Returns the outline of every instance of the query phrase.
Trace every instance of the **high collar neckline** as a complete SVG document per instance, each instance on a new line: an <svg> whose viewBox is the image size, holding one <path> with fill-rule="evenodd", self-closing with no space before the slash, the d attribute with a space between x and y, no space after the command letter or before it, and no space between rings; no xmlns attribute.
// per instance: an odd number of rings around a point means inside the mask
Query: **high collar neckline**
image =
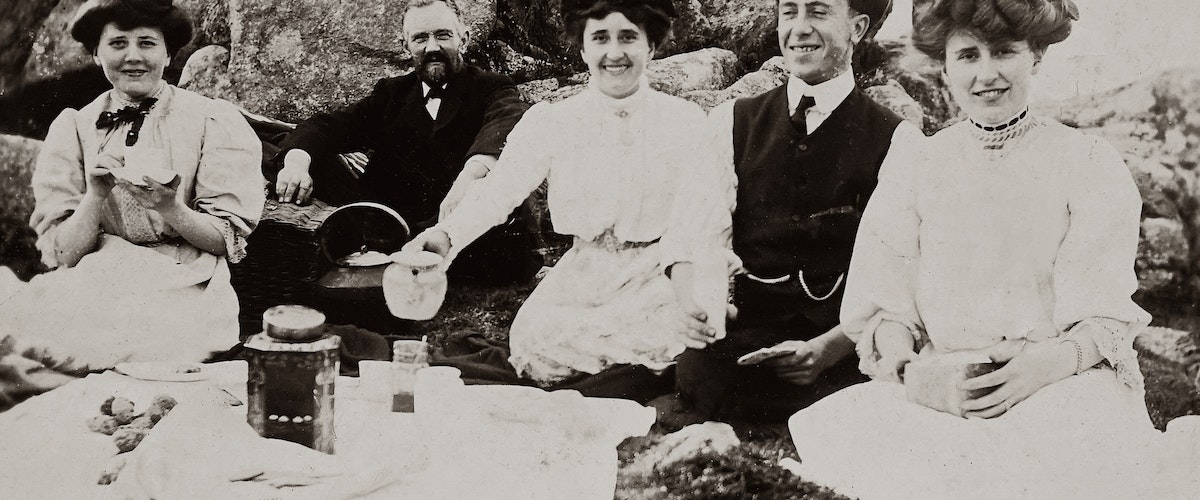
<svg viewBox="0 0 1200 500"><path fill-rule="evenodd" d="M160 100L165 90L168 86L166 81L160 80L156 89L142 99L135 101L124 98L115 88L110 92L111 100L115 110L126 107L139 107L143 101L147 99L156 99Z"/></svg>

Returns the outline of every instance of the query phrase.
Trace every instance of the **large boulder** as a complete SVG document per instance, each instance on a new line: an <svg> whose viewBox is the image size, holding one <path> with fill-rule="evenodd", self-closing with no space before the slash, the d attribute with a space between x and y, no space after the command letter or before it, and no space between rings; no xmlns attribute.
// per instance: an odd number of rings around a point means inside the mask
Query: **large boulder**
<svg viewBox="0 0 1200 500"><path fill-rule="evenodd" d="M93 64L91 57L70 35L70 24L84 0L60 0L38 29L34 38L31 52L26 62L23 79L26 83L53 77L89 64Z"/></svg>
<svg viewBox="0 0 1200 500"><path fill-rule="evenodd" d="M13 88L23 80L24 67L31 51L35 34L46 18L55 7L57 0L25 0L0 3L0 95Z"/></svg>
<svg viewBox="0 0 1200 500"><path fill-rule="evenodd" d="M199 49L190 56L182 71L179 82L179 86L213 98L225 98L230 94L232 85L229 73L229 49L218 45L211 45Z"/></svg>
<svg viewBox="0 0 1200 500"><path fill-rule="evenodd" d="M708 48L652 61L648 66L646 72L653 88L662 92L674 95L696 90L716 90L725 88L735 80L740 69L737 55L728 50L717 48Z"/></svg>
<svg viewBox="0 0 1200 500"><path fill-rule="evenodd" d="M787 73L783 66L782 57L777 56L764 62L758 70L744 75L731 85L723 89L713 90L696 90L683 93L681 96L696 103L707 111L729 100L756 95L781 85L787 78Z"/></svg>
<svg viewBox="0 0 1200 500"><path fill-rule="evenodd" d="M404 48L401 22L406 2L387 0L350 0L332 3L319 0L230 0L232 99L251 111L289 121L300 121L315 113L346 105L364 97L378 78L399 75L411 68L411 56ZM476 41L487 39L495 22L495 1L463 2L463 16Z"/></svg>
<svg viewBox="0 0 1200 500"><path fill-rule="evenodd" d="M776 34L776 3L756 0L681 0L675 2L680 15L673 23L671 37L659 53L667 55L694 51L709 47L721 47L736 53L745 67L756 67L778 53L778 44Z"/></svg>

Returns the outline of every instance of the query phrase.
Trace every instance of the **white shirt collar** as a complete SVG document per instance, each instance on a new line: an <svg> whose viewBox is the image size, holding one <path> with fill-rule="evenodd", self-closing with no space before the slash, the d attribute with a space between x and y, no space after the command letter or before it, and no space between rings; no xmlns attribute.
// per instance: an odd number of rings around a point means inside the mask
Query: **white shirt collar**
<svg viewBox="0 0 1200 500"><path fill-rule="evenodd" d="M797 107L802 97L806 95L814 97L816 103L815 110L826 115L832 113L856 87L852 71L848 70L831 79L816 85L810 85L794 75L790 75L787 82L788 109L793 110Z"/></svg>
<svg viewBox="0 0 1200 500"><path fill-rule="evenodd" d="M423 97L427 96L431 88L432 87L425 82L423 81L421 82L422 90L423 90L422 97ZM445 89L446 85L445 84L440 88Z"/></svg>

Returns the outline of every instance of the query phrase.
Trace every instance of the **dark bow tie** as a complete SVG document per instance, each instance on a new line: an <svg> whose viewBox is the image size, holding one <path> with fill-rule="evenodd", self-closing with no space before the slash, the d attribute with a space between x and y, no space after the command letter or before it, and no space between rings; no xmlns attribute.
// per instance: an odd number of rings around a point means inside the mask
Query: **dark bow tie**
<svg viewBox="0 0 1200 500"><path fill-rule="evenodd" d="M133 146L136 142L145 117L158 100L154 98L147 98L141 102L138 106L127 106L115 112L102 112L97 120L96 125L98 129L109 129L119 124L129 122L131 126L125 141L126 146Z"/></svg>
<svg viewBox="0 0 1200 500"><path fill-rule="evenodd" d="M435 98L440 99L444 97L446 91L444 87L430 87L425 97L426 100L435 99Z"/></svg>

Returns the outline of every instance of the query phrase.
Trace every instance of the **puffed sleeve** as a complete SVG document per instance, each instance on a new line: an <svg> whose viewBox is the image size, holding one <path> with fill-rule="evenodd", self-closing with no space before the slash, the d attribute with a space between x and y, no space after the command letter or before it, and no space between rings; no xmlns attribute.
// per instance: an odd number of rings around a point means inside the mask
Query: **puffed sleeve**
<svg viewBox="0 0 1200 500"><path fill-rule="evenodd" d="M875 346L875 333L883 322L895 322L903 325L920 341L924 327L915 304L916 282L921 254L919 242L921 219L917 210L917 187L926 158L923 149L926 139L914 127L902 125L895 130L889 151L881 167L878 185L869 200L858 229L847 278L840 316L843 332L856 343L862 373L875 377L879 355Z"/></svg>
<svg viewBox="0 0 1200 500"><path fill-rule="evenodd" d="M546 104L537 104L527 111L508 136L507 144L493 169L484 177L472 183L461 202L444 220L439 222L435 227L446 232L450 239L452 247L444 262L448 266L459 252L489 229L505 221L513 209L528 197L531 192L539 186L549 173L550 159L547 147L551 143L555 128L550 118Z"/></svg>
<svg viewBox="0 0 1200 500"><path fill-rule="evenodd" d="M71 215L82 200L86 187L85 183L82 147L76 124L77 110L65 109L52 123L37 159L31 182L35 199L35 206L30 222L38 237L36 246L41 253L43 263L52 268L58 267L55 248L55 239L59 224Z"/></svg>
<svg viewBox="0 0 1200 500"><path fill-rule="evenodd" d="M261 145L254 131L233 105L223 101L216 101L215 110L206 117L204 136L196 178L194 209L215 218L214 225L224 234L228 261L238 263L245 255L246 238L256 226L261 216L265 202L264 181L261 171Z"/></svg>
<svg viewBox="0 0 1200 500"><path fill-rule="evenodd" d="M1089 335L1123 382L1136 388L1141 386L1141 377L1132 341L1149 322L1150 316L1130 298L1138 286L1133 266L1137 253L1140 224L1141 198L1128 169L1117 151L1108 143L1093 137L1084 137L1091 143L1088 152L1072 173L1068 196L1069 228L1057 255L1053 275L1056 300L1053 317L1060 330Z"/></svg>
<svg viewBox="0 0 1200 500"><path fill-rule="evenodd" d="M661 241L664 270L679 262L696 262L698 251L708 255L721 255L730 269L740 269L740 259L732 252L732 213L736 205L737 178L734 169L734 153L732 140L733 120L733 100L714 108L696 132L698 139L694 161L695 167L688 170L680 184L667 227Z"/></svg>

